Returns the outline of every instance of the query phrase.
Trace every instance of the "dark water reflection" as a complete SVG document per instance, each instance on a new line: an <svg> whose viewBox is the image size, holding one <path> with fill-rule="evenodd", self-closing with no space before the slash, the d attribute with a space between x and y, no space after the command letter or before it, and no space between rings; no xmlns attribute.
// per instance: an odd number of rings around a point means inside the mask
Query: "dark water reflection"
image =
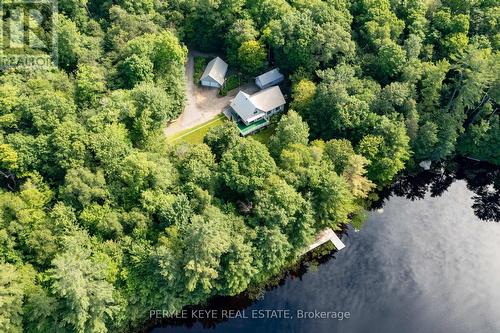
<svg viewBox="0 0 500 333"><path fill-rule="evenodd" d="M399 180L392 190L383 194L378 206L383 207L373 212L360 232L348 230L343 239L347 247L319 266L309 269L298 277L290 276L278 287L265 293L262 299L253 302L242 296L218 301L209 308L245 309L247 313L260 309L290 309L293 315L296 310L349 311L352 317L341 321L328 319L232 319L224 322L194 321L152 329L153 333L180 332L316 332L435 333L496 333L500 332L500 224L481 221L498 219L499 190L498 170L476 164L467 168L454 164L442 165L442 172L431 172Z"/></svg>
<svg viewBox="0 0 500 333"><path fill-rule="evenodd" d="M412 175L412 174L402 177L394 183L392 187L388 188L381 193L380 192L381 200L373 205L373 208L382 208L386 200L392 196L398 196L413 200L423 199L428 192L432 198L440 196L457 180L466 180L467 188L473 193L472 197L473 201L472 207L477 217L484 221L493 221L500 222L500 168L491 165L486 163L478 162L468 159L457 159L438 165L434 166L433 170Z"/></svg>

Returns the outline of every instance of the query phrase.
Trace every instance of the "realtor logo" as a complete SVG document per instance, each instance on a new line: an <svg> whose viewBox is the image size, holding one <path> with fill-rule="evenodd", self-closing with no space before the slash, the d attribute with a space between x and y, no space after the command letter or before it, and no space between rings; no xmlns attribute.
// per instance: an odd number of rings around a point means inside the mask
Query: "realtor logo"
<svg viewBox="0 0 500 333"><path fill-rule="evenodd" d="M0 14L2 18L2 22L0 26L0 35L1 39L0 52L0 70L5 70L14 67L50 67L57 63L57 35L56 31L57 5L57 0L0 0Z"/></svg>

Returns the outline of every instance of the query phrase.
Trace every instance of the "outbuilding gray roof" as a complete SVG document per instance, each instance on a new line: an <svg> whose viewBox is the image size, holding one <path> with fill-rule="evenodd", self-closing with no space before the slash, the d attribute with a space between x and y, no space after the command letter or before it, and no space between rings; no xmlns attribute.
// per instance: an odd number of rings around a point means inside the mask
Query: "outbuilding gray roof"
<svg viewBox="0 0 500 333"><path fill-rule="evenodd" d="M256 76L256 81L258 81L259 82L261 86L266 86L271 83L274 82L278 82L283 80L284 78L283 74L280 73L278 68L275 68L257 77Z"/></svg>
<svg viewBox="0 0 500 333"><path fill-rule="evenodd" d="M200 80L204 80L208 78L211 78L221 85L225 84L224 83L226 72L227 72L228 64L218 57L216 57L208 63L203 74Z"/></svg>

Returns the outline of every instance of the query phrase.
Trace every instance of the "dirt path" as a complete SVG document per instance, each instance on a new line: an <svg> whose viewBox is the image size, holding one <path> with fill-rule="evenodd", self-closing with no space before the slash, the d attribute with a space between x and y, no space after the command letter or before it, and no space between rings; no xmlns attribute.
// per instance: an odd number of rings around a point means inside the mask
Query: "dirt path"
<svg viewBox="0 0 500 333"><path fill-rule="evenodd" d="M203 54L196 51L189 51L186 66L186 94L187 100L185 109L181 115L174 121L168 124L164 132L166 136L171 136L184 130L191 128L208 121L221 113L226 106L230 104L231 101L240 89L250 94L255 92L259 89L255 85L249 84L231 91L224 97L219 96L218 89L198 86L193 80L194 66L194 57L199 55L208 56L213 55Z"/></svg>

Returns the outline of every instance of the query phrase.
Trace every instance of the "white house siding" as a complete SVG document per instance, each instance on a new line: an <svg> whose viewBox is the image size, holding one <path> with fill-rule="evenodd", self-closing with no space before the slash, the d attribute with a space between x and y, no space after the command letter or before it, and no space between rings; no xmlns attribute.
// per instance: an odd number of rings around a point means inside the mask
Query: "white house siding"
<svg viewBox="0 0 500 333"><path fill-rule="evenodd" d="M281 106L277 108L272 110L269 112L268 113L268 117L272 116L283 111L284 110L284 106Z"/></svg>

